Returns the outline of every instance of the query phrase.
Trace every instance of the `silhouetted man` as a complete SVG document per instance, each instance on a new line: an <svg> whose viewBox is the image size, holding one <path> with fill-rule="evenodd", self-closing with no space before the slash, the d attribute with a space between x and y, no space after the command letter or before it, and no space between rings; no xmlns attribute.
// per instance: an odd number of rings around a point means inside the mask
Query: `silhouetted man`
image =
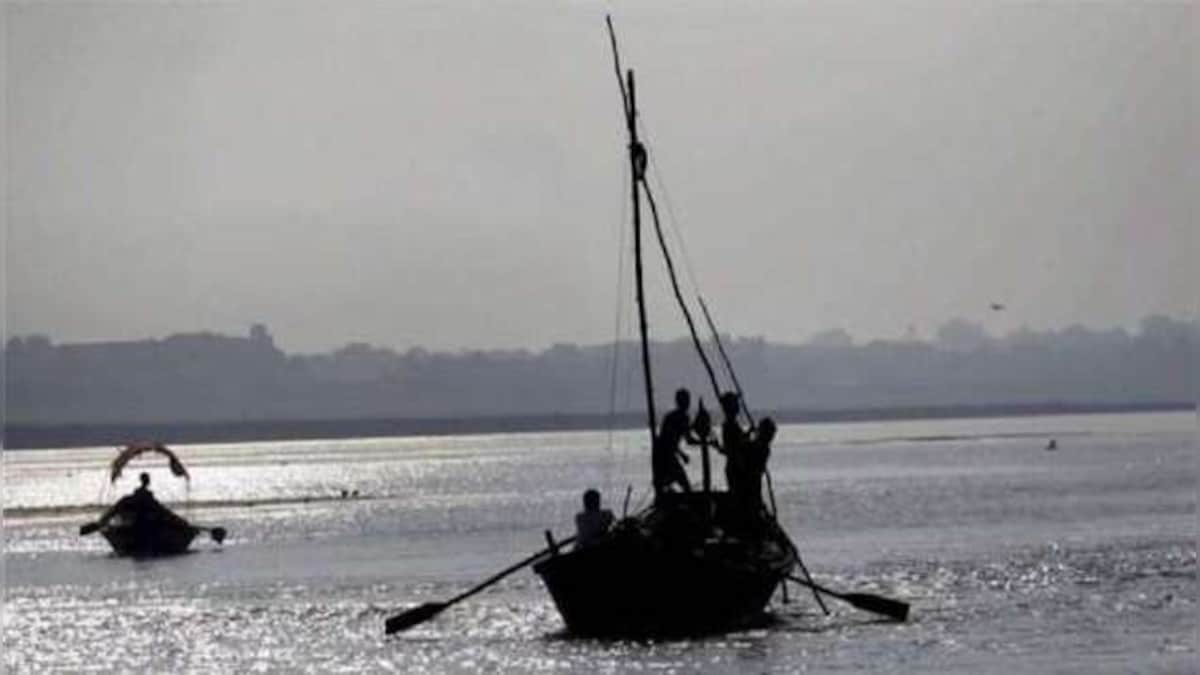
<svg viewBox="0 0 1200 675"><path fill-rule="evenodd" d="M156 519L161 520L183 520L159 502L149 488L150 478L148 473L142 472L139 476L140 486L130 494L123 497L119 500L102 515L99 521L101 527L114 517L118 515L125 519L134 522Z"/></svg>
<svg viewBox="0 0 1200 675"><path fill-rule="evenodd" d="M136 488L132 494L127 497L132 510L142 513L148 513L164 507L162 507L149 488L150 481L150 477L148 473L143 472L139 474L140 486Z"/></svg>
<svg viewBox="0 0 1200 675"><path fill-rule="evenodd" d="M584 510L576 515L577 537L575 543L575 548L580 548L590 545L599 539L607 532L614 522L614 516L610 510L600 508L601 496L596 489L587 489L583 495L583 502Z"/></svg>
<svg viewBox="0 0 1200 675"><path fill-rule="evenodd" d="M777 428L772 418L768 417L761 419L753 439L744 445L744 456L741 466L740 485L737 491L741 502L749 515L756 515L764 509L762 497L762 482L770 455L770 446L776 434Z"/></svg>
<svg viewBox="0 0 1200 675"><path fill-rule="evenodd" d="M720 398L720 404L724 417L721 429L721 442L716 448L726 457L725 472L728 490L732 493L737 491L738 484L742 482L740 476L743 472L744 448L747 441L747 434L741 427L737 419L740 411L740 402L738 394L731 392L724 392Z"/></svg>
<svg viewBox="0 0 1200 675"><path fill-rule="evenodd" d="M153 509L152 505L157 505L157 500L149 489L150 478L148 473L142 472L139 476L140 486L131 493L121 498L104 512L98 521L101 526L106 524L114 517L119 515L126 519L133 520L141 514Z"/></svg>
<svg viewBox="0 0 1200 675"><path fill-rule="evenodd" d="M693 445L698 445L700 441L692 435L688 409L690 405L690 393L681 387L675 394L676 407L663 418L659 433L655 439L652 455L652 477L656 495L665 492L672 485L677 485L685 492L691 491L686 472L679 461L688 462L688 458L679 447L681 440Z"/></svg>

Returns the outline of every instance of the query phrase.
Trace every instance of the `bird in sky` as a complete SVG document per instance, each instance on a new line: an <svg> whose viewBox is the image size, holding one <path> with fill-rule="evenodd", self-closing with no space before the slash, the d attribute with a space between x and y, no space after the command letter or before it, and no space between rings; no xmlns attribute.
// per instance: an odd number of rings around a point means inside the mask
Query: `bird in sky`
<svg viewBox="0 0 1200 675"><path fill-rule="evenodd" d="M990 304L990 308L994 311L1001 311L1005 309L1005 307L1003 304L994 302Z"/></svg>

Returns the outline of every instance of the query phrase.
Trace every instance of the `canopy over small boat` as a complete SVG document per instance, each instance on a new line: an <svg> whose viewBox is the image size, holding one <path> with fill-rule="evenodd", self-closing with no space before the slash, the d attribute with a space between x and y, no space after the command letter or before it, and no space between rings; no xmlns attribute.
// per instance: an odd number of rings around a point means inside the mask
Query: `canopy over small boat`
<svg viewBox="0 0 1200 675"><path fill-rule="evenodd" d="M125 466L132 460L140 455L149 452L159 453L167 457L169 462L169 467L173 475L190 481L190 476L182 462L175 453L159 442L145 442L126 445L110 465L110 483L114 483L120 477Z"/></svg>
<svg viewBox="0 0 1200 675"><path fill-rule="evenodd" d="M172 555L185 552L195 537L202 531L208 531L214 541L221 543L226 535L223 527L210 528L195 526L158 501L151 493L146 479L141 487L120 499L97 520L81 527L80 534L84 535L99 531L109 543L117 555L144 556ZM158 454L166 457L171 473L190 482L190 475L180 458L160 442L132 443L120 449L110 466L109 483L115 483L127 465L135 458L146 453Z"/></svg>

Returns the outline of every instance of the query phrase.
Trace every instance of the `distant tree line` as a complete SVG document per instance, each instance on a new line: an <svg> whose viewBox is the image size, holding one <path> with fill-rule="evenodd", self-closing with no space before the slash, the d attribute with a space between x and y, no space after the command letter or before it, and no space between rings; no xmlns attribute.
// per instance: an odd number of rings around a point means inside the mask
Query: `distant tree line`
<svg viewBox="0 0 1200 675"><path fill-rule="evenodd" d="M642 392L636 343L581 346L562 343L541 351L513 350L437 352L416 348L403 352L356 342L324 355L287 354L278 349L266 328L256 324L247 337L195 332L142 341L57 344L45 336L12 337L4 347L6 413L9 424L66 424L428 418L628 413L642 409ZM843 331L828 331L801 345L775 344L762 338L726 338L726 347L751 404L759 409L815 411L897 407L969 406L991 404L1136 404L1195 401L1200 325L1163 316L1150 316L1132 334L1122 329L1098 331L1078 326L1050 332L1018 331L1001 338L988 335L979 325L956 319L942 326L933 341L882 340L859 344ZM715 409L711 391L689 340L653 343L657 399L666 407L675 388L686 385Z"/></svg>

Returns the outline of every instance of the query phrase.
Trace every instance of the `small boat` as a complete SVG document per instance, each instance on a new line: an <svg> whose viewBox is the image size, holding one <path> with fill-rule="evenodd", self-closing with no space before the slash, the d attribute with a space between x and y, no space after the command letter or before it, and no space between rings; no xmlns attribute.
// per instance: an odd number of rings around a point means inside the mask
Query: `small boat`
<svg viewBox="0 0 1200 675"><path fill-rule="evenodd" d="M192 526L180 517L179 522L125 519L119 515L98 530L118 555L137 557L149 557L180 554L187 551L192 541L202 530Z"/></svg>
<svg viewBox="0 0 1200 675"><path fill-rule="evenodd" d="M227 533L224 528L195 526L157 501L149 490L149 475L142 473L141 487L121 499L104 513L99 520L80 527L80 536L100 532L118 556L149 557L180 554L186 552L196 536L202 532L208 532L215 543L222 543ZM160 443L130 444L121 450L110 467L110 483L115 483L125 466L134 458L145 453L156 453L167 457L171 474L190 481L188 471L176 454Z"/></svg>
<svg viewBox="0 0 1200 675"><path fill-rule="evenodd" d="M708 633L729 630L761 616L770 598L800 562L798 552L771 512L750 510L727 492L713 491L709 474L708 446L703 444L704 492L658 492L653 505L642 513L623 519L599 540L566 552L552 544L550 555L534 565L571 633L586 636L665 636ZM642 277L641 198L644 191L666 266L697 351L718 397L722 395L678 285L646 177L647 150L639 140L633 70L622 75L610 20L609 26L629 137L636 286L650 445L657 443L652 378ZM706 308L702 305L716 341L720 341ZM737 381L726 357L729 375ZM751 428L755 424L745 409Z"/></svg>

